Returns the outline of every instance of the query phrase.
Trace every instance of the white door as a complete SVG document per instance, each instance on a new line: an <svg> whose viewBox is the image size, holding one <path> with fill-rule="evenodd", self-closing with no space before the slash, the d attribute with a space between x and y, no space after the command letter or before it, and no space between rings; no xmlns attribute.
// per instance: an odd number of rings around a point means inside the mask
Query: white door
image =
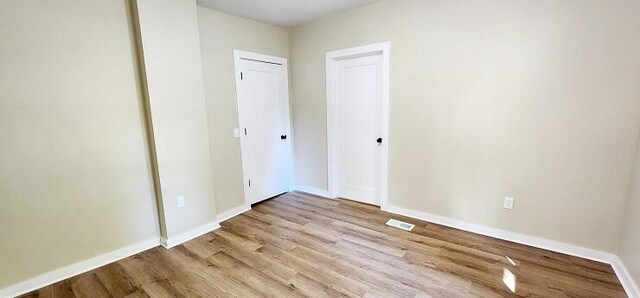
<svg viewBox="0 0 640 298"><path fill-rule="evenodd" d="M286 65L237 57L236 62L237 80L236 78L240 126L240 135L246 203L251 204L288 192L291 164L288 97L286 76L287 74Z"/></svg>
<svg viewBox="0 0 640 298"><path fill-rule="evenodd" d="M338 167L337 174L337 196L376 205L381 205L377 190L381 177L381 154L382 135L382 84L383 74L381 54L345 59L336 61L335 67L336 73L336 119L338 144L337 161Z"/></svg>

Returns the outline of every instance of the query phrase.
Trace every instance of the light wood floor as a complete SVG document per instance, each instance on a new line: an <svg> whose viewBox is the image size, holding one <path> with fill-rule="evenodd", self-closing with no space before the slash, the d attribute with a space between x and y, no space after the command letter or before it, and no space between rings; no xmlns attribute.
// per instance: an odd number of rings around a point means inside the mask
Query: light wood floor
<svg viewBox="0 0 640 298"><path fill-rule="evenodd" d="M547 297L627 297L609 265L529 247L386 213L375 207L346 200L327 200L295 191L256 205L252 210L222 223L222 228L169 250L158 247L31 293L28 297L171 297L175 296L230 297L342 297L485 297L508 296ZM415 224L413 233L385 226L385 222L392 217ZM502 283L506 269L517 277L515 295ZM511 264L507 256L516 263Z"/></svg>

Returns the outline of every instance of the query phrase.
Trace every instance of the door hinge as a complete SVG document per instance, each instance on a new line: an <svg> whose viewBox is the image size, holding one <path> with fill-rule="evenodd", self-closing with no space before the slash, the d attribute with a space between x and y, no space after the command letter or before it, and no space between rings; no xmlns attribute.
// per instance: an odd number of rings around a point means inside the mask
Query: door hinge
<svg viewBox="0 0 640 298"><path fill-rule="evenodd" d="M241 74L241 80L243 80L243 72L239 73Z"/></svg>

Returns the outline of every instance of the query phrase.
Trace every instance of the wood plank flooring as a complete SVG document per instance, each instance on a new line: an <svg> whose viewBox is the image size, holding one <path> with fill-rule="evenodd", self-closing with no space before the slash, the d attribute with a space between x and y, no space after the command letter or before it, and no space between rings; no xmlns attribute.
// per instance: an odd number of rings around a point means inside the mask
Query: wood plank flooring
<svg viewBox="0 0 640 298"><path fill-rule="evenodd" d="M222 228L169 250L158 247L33 292L25 297L400 297L627 297L609 265L482 236L383 212L379 208L346 200L329 200L298 192L292 192L253 206L252 210L222 223ZM408 232L386 226L385 222L391 217L415 224L415 230ZM502 279L510 274L515 275L515 293L511 292Z"/></svg>

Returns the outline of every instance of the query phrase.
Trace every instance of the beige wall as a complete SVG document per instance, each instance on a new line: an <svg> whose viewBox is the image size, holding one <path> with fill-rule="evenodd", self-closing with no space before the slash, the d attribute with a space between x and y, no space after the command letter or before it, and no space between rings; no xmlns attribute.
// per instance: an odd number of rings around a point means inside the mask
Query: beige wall
<svg viewBox="0 0 640 298"><path fill-rule="evenodd" d="M143 121L142 97L139 88L127 1L0 0L0 289L46 272L145 240L155 238L159 235L148 152Z"/></svg>
<svg viewBox="0 0 640 298"><path fill-rule="evenodd" d="M640 146L638 146L636 156L634 172L633 178L631 184L628 200L626 207L625 219L623 232L620 243L619 255L627 269L634 279L637 285L640 285Z"/></svg>
<svg viewBox="0 0 640 298"><path fill-rule="evenodd" d="M637 280L640 275L638 231L640 212L638 173L633 180L629 202L625 201L640 119L640 18L640 1L567 1L456 1L388 0L339 14L289 30L197 7L193 0L138 0L152 125L167 236L171 237L215 220L216 206L220 213L244 203L239 143L232 133L238 122L233 77L232 49L240 49L288 58L290 49L297 183L326 189L326 138L324 76L324 55L326 51L388 40L392 43L392 77L390 161L390 204L521 233L614 252L620 240L620 256ZM144 98L140 85L128 1L8 0L0 2L0 239L0 288L159 235L149 154L145 133ZM516 196L516 208L510 212L501 208L502 196ZM187 206L178 210L175 197L185 195ZM625 229L621 229L626 206Z"/></svg>
<svg viewBox="0 0 640 298"><path fill-rule="evenodd" d="M162 199L163 218L166 230L166 239L216 221L216 215L213 188L212 166L209 143L197 17L197 10L195 0L137 0L137 6L143 52L146 81L157 163L159 183ZM178 196L185 196L186 206L178 209L177 200Z"/></svg>
<svg viewBox="0 0 640 298"><path fill-rule="evenodd" d="M209 132L212 148L214 190L217 208L220 213L244 204L244 198L239 140L233 137L233 129L238 127L238 116L235 89L233 57L233 50L237 49L288 58L288 29L270 25L227 14L206 8L198 7L198 17L206 96Z"/></svg>
<svg viewBox="0 0 640 298"><path fill-rule="evenodd" d="M640 118L640 17L640 1L563 0L525 1L459 1L387 0L322 19L293 29L290 38L294 117L296 176L298 184L319 188L327 188L326 125L324 53L328 51L383 41L391 41L390 169L389 204L482 225L611 252L616 251ZM504 196L516 197L515 210L502 209Z"/></svg>

